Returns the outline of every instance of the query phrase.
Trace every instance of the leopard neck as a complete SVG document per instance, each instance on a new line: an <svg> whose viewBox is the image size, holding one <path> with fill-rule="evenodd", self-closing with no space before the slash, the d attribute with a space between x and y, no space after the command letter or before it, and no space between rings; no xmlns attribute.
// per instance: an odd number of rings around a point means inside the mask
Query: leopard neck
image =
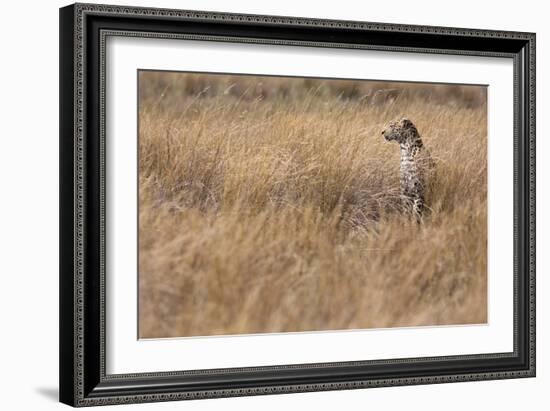
<svg viewBox="0 0 550 411"><path fill-rule="evenodd" d="M409 138L404 142L400 143L401 153L402 158L407 158L411 159L415 157L419 153L423 147L422 139L418 136L415 138Z"/></svg>

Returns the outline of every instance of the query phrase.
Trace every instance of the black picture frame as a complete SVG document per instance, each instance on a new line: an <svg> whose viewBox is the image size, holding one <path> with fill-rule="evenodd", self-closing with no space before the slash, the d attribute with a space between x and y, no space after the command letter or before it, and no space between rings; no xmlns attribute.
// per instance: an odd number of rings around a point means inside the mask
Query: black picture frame
<svg viewBox="0 0 550 411"><path fill-rule="evenodd" d="M84 4L75 4L60 9L60 401L73 406L83 406L343 389L528 377L535 377L535 34L531 33L298 18ZM104 118L104 39L116 35L177 38L186 36L221 41L368 49L513 58L514 65L514 352L396 360L376 360L318 364L301 364L195 371L191 370L125 375L106 375L105 370L105 272L104 239L105 229Z"/></svg>

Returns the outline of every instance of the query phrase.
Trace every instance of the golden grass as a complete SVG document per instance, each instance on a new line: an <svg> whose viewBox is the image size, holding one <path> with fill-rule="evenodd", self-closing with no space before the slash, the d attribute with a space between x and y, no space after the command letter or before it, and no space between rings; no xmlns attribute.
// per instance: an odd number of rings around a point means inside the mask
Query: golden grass
<svg viewBox="0 0 550 411"><path fill-rule="evenodd" d="M476 87L260 77L140 72L139 192L139 326L141 338L452 324L483 323L487 320L487 165L486 90ZM437 164L435 174L430 177L428 199L429 212L420 226L403 216L399 194L399 147L384 143L380 133L386 123L406 114L416 125Z"/></svg>

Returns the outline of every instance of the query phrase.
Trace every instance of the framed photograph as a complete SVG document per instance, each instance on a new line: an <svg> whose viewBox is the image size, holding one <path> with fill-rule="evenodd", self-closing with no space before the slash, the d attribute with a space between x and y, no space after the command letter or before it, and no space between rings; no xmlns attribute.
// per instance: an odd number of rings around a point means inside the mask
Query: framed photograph
<svg viewBox="0 0 550 411"><path fill-rule="evenodd" d="M535 376L535 34L531 33L82 4L60 9L60 400L74 406L82 406L529 377Z"/></svg>

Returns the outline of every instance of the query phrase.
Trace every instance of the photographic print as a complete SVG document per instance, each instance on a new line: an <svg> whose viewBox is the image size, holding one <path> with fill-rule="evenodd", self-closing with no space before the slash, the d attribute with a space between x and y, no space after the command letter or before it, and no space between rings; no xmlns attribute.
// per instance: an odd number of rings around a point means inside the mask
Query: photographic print
<svg viewBox="0 0 550 411"><path fill-rule="evenodd" d="M59 400L74 407L534 377L536 373L535 230L535 33L416 25L87 4L75 4L60 8L60 181Z"/></svg>
<svg viewBox="0 0 550 411"><path fill-rule="evenodd" d="M467 85L158 71L138 71L139 172L139 338L158 338L472 324L487 323L487 86Z"/></svg>

